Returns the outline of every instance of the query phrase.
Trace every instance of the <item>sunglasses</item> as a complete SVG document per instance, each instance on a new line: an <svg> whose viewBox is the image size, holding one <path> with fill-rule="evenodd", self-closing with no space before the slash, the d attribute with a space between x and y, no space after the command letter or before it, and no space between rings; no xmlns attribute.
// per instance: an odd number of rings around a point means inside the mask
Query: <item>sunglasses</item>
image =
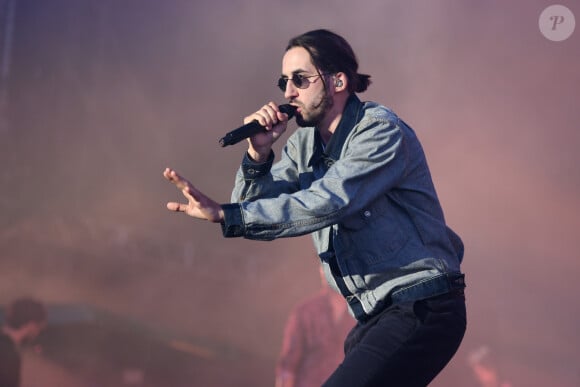
<svg viewBox="0 0 580 387"><path fill-rule="evenodd" d="M301 74L293 74L291 78L284 77L280 77L278 81L278 86L284 93L286 90L288 81L292 81L295 86L300 89L304 89L308 88L310 84L315 82L308 80L311 78L320 77L325 74L319 74L315 75L305 76Z"/></svg>

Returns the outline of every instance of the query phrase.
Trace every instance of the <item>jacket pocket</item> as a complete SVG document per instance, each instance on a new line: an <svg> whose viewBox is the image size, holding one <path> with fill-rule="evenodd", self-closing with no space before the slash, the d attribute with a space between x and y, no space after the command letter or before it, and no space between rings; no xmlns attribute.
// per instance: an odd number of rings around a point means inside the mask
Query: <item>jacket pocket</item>
<svg viewBox="0 0 580 387"><path fill-rule="evenodd" d="M392 205L386 196L381 196L371 204L345 219L339 223L339 235L337 247L344 246L352 250L346 255L349 260L353 259L359 262L348 262L360 270L366 270L362 267L377 266L382 267L393 263L392 259L404 246L409 238L409 234L404 232L400 222L400 209Z"/></svg>

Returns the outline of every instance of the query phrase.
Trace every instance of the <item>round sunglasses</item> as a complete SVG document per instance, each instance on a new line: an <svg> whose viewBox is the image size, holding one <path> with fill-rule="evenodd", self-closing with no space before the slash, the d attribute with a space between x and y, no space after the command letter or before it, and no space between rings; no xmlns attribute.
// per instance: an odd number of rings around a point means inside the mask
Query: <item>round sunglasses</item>
<svg viewBox="0 0 580 387"><path fill-rule="evenodd" d="M295 86L300 89L304 89L308 88L310 84L316 81L310 81L309 78L321 77L325 74L319 74L307 76L300 74L293 74L291 78L284 77L280 77L277 84L281 91L285 92L287 85L288 81L292 81Z"/></svg>

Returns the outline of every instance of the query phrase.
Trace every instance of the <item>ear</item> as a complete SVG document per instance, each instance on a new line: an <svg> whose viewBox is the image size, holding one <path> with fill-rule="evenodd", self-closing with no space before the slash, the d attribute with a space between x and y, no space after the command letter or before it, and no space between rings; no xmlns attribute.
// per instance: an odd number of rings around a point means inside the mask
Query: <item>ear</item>
<svg viewBox="0 0 580 387"><path fill-rule="evenodd" d="M339 72L333 75L333 84L335 92L339 92L347 89L348 87L348 79L344 73L340 72Z"/></svg>

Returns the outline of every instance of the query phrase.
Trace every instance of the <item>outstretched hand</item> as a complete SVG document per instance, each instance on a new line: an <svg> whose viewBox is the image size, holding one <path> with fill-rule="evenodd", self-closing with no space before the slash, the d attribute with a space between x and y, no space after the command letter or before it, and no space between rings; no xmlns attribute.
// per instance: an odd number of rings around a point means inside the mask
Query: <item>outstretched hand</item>
<svg viewBox="0 0 580 387"><path fill-rule="evenodd" d="M208 220L216 223L223 220L223 211L220 205L195 188L189 181L181 176L174 169L166 168L163 173L163 176L177 187L188 200L188 204L173 202L167 202L167 209L176 212L183 212L190 216L195 218Z"/></svg>

